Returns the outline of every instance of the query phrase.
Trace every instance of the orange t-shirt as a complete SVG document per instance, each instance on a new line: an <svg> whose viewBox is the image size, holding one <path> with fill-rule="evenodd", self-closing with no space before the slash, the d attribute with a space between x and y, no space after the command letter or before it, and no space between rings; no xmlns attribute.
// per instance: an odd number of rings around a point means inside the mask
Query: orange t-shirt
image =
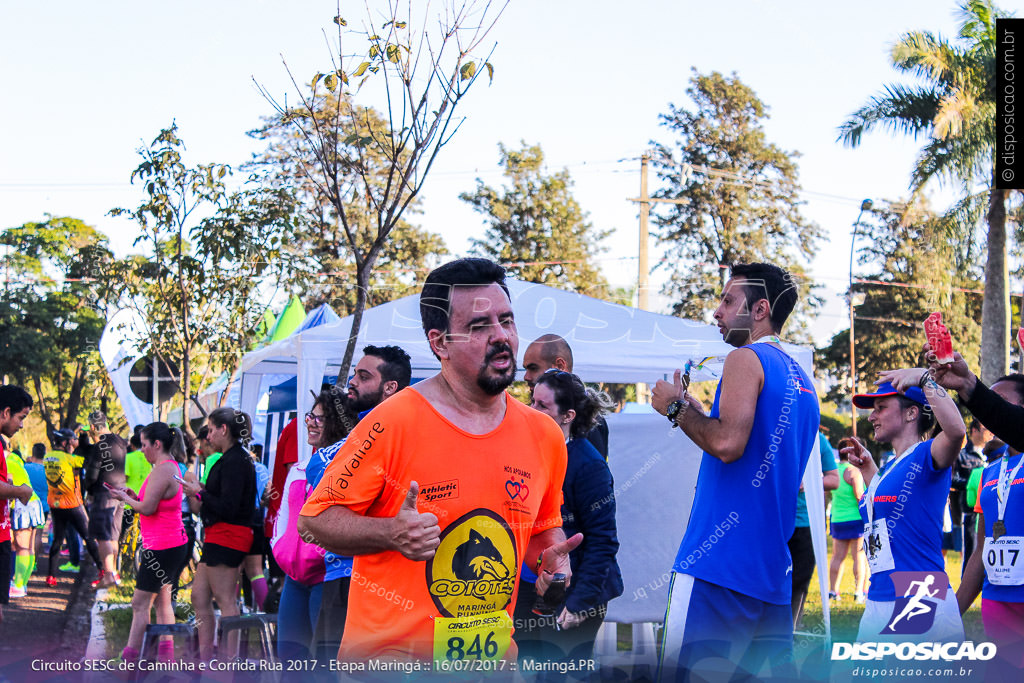
<svg viewBox="0 0 1024 683"><path fill-rule="evenodd" d="M511 620L522 559L532 535L561 526L560 508L567 457L563 435L551 417L530 409L506 394L506 414L501 424L489 434L469 434L448 421L417 390L408 387L383 403L363 418L326 470L321 481L302 508L301 515L316 516L333 505L343 505L363 516L392 518L405 500L411 480L419 483L418 512L436 514L441 531L441 543L433 559L416 563L393 551L354 557L346 625L339 656L351 661L372 658L431 660L435 653L435 619L438 626L453 617L482 617L504 611ZM496 649L488 643L481 648L491 655ZM513 644L505 657L516 656Z"/></svg>
<svg viewBox="0 0 1024 683"><path fill-rule="evenodd" d="M81 490L81 482L78 472L84 465L84 457L57 450L46 453L44 460L44 467L48 485L48 502L51 508L70 509L83 505L83 500Z"/></svg>

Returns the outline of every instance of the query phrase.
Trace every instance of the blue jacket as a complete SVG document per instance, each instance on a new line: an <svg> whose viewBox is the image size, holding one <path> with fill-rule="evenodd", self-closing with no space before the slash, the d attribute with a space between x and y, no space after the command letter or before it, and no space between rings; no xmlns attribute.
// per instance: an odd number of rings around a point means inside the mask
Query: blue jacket
<svg viewBox="0 0 1024 683"><path fill-rule="evenodd" d="M590 442L584 439L571 439L567 445L568 461L563 490L563 504L561 508L564 532L567 538L581 532L585 535L582 544L570 554L572 578L565 605L572 612L581 612L602 605L623 593L623 584L620 571L615 558L619 545L617 538L613 479L606 462Z"/></svg>

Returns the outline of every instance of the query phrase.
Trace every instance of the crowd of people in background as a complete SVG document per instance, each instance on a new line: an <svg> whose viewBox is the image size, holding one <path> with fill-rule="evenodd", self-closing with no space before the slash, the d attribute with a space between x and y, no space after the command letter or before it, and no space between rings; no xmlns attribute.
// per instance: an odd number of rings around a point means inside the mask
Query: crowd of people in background
<svg viewBox="0 0 1024 683"><path fill-rule="evenodd" d="M202 659L237 654L237 632L215 645L216 620L274 608L269 579L280 577L276 653L283 660L487 658L561 662L590 658L609 602L622 594L614 483L609 466L608 397L574 376L572 350L564 338L549 334L533 341L523 355L530 400L525 406L505 391L516 378L519 341L502 268L484 259L460 259L431 272L421 294L422 326L442 371L413 385L410 356L398 346L366 346L345 387L324 385L309 411L287 422L266 458L247 414L226 406L212 411L193 439L187 431L159 422L137 427L127 440L111 432L105 414L96 410L79 429L60 429L24 457L6 449L32 408L32 397L20 386L0 385L0 605L23 596L48 538L46 582L54 585L60 572L83 572L82 544L95 566L97 589L120 584L119 550L133 528L140 532L130 635L121 657L138 660L154 608L157 623L175 623L174 606L186 566L195 562L191 606ZM770 264L735 265L713 318L730 346L710 412L689 392L689 368L655 384L651 404L703 451L692 511L672 570L658 676L667 681L718 672L724 659L741 675L788 675L793 640L815 567L808 496L829 495L828 601L841 602L845 558L852 558L853 603L865 605L857 640L964 641L962 615L981 594L985 635L1000 647L992 673L1011 681L1024 665L1024 562L1024 497L1012 495L1024 481L1024 374L1007 375L987 388L959 356L941 364L925 343L922 368L880 369L875 391L852 395L853 406L870 411L871 443L890 449L886 458L873 456L866 441L850 435L831 442L823 431L813 381L783 347L780 334L797 298L790 274ZM945 572L948 547L962 551L963 579L955 592ZM822 491L804 491L804 468L821 468ZM174 643L168 637L157 644L156 658L174 660ZM905 630L922 609L933 611L925 630ZM299 433L304 433L312 455L300 458ZM960 409L974 414L968 430Z"/></svg>

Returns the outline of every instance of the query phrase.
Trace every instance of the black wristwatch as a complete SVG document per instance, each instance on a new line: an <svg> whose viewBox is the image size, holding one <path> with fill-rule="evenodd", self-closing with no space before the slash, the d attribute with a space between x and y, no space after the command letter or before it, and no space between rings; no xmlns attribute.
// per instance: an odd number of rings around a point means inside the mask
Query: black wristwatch
<svg viewBox="0 0 1024 683"><path fill-rule="evenodd" d="M684 405L683 400L674 400L668 407L666 414L666 416L674 428L678 427L676 419Z"/></svg>

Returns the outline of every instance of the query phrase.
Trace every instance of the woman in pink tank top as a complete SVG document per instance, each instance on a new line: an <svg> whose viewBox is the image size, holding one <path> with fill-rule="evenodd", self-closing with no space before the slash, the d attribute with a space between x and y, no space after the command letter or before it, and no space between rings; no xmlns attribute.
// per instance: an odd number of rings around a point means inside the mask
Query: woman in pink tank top
<svg viewBox="0 0 1024 683"><path fill-rule="evenodd" d="M187 541L181 514L183 493L178 465L185 457L184 441L180 430L158 421L145 427L141 432L142 452L153 467L137 495L129 489L113 489L110 494L132 508L139 516L143 549L132 603L133 617L127 644L121 656L127 661L137 660L145 629L150 622L150 612L156 602L157 624L171 624L175 622L171 591L186 557ZM158 658L162 661L174 660L173 639L164 636L158 646Z"/></svg>

